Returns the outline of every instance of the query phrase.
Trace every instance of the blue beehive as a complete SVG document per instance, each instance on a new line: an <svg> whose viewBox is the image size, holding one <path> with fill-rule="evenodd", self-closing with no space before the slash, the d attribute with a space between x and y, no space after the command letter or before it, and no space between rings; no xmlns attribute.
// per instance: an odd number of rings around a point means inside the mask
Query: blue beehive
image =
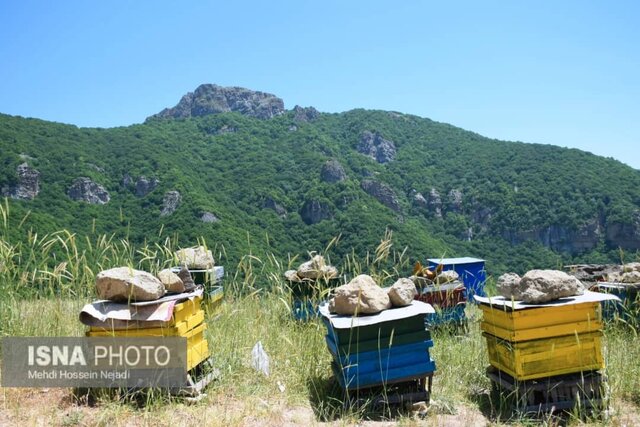
<svg viewBox="0 0 640 427"><path fill-rule="evenodd" d="M444 270L453 270L457 272L465 285L467 292L468 298L473 301L472 296L474 295L485 296L484 285L486 281L485 261L481 259L468 257L462 257L460 258L446 258L438 259L436 258L428 259L430 269L435 269L436 266L440 264L444 265Z"/></svg>
<svg viewBox="0 0 640 427"><path fill-rule="evenodd" d="M355 390L403 382L430 377L435 370L435 362L430 358L429 350L433 345L430 334L424 327L426 315L434 312L430 305L419 301L413 301L410 306L390 309L375 315L354 317L330 314L326 303L321 305L319 310L328 332L326 338L328 348L333 357L332 370L341 387L346 390Z"/></svg>

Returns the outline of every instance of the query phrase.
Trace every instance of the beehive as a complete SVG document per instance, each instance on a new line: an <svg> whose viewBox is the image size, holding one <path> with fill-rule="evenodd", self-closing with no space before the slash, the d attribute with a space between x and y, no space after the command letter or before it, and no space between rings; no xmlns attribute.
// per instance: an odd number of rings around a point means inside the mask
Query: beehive
<svg viewBox="0 0 640 427"><path fill-rule="evenodd" d="M356 317L329 314L327 304L320 305L320 313L327 328L326 342L333 359L332 369L339 384L345 390L358 390L382 385L406 382L430 377L435 370L435 363L430 356L429 350L433 345L430 334L425 328L425 316L429 313L433 313L433 308L425 303L414 301L410 306L386 310L376 315Z"/></svg>
<svg viewBox="0 0 640 427"><path fill-rule="evenodd" d="M171 337L179 336L187 339L187 370L191 370L209 357L209 353L208 344L204 334L206 330L206 325L204 322L205 315L201 307L202 297L198 297L179 303L175 305L172 318L168 321L166 326L160 327L146 328L110 329L99 327L90 327L86 334L90 337Z"/></svg>

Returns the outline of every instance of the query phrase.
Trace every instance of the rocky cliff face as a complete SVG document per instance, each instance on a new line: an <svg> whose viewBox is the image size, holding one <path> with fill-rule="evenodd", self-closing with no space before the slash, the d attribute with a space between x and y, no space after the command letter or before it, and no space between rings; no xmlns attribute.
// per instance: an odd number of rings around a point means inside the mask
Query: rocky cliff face
<svg viewBox="0 0 640 427"><path fill-rule="evenodd" d="M630 250L636 250L640 249L640 210L636 210L631 217L629 222L622 222L614 221L608 224L607 222L605 236L607 244L614 247L619 247Z"/></svg>
<svg viewBox="0 0 640 427"><path fill-rule="evenodd" d="M17 176L17 183L13 186L9 188L5 188L3 192L5 195L15 199L28 200L33 200L39 193L39 183L40 172L32 168L31 169L26 162L19 165L16 170Z"/></svg>
<svg viewBox="0 0 640 427"><path fill-rule="evenodd" d="M321 180L330 183L334 183L344 181L347 177L346 173L340 162L334 159L332 160L328 160L323 166L321 172Z"/></svg>
<svg viewBox="0 0 640 427"><path fill-rule="evenodd" d="M181 202L181 193L177 191L169 191L165 193L163 200L163 204L160 216L167 216L172 214L177 209Z"/></svg>
<svg viewBox="0 0 640 427"><path fill-rule="evenodd" d="M277 203L274 199L270 197L266 197L263 203L262 207L266 209L270 209L276 212L276 214L282 218L286 217L287 215L287 211L281 204Z"/></svg>
<svg viewBox="0 0 640 427"><path fill-rule="evenodd" d="M378 181L365 179L361 183L361 187L364 191L378 200L379 202L397 212L401 212L401 207L398 198L392 188L385 184Z"/></svg>
<svg viewBox="0 0 640 427"><path fill-rule="evenodd" d="M284 113L284 101L272 94L236 87L223 87L213 84L202 84L194 92L190 92L183 96L175 107L165 109L149 118L181 118L196 117L227 112L237 112L245 115L262 119L268 119Z"/></svg>
<svg viewBox="0 0 640 427"><path fill-rule="evenodd" d="M319 223L320 221L333 218L333 214L330 206L326 203L321 201L313 200L307 200L300 211L300 215L304 222L308 225Z"/></svg>
<svg viewBox="0 0 640 427"><path fill-rule="evenodd" d="M394 160L396 153L396 148L394 142L384 138L379 134L368 131L364 131L361 136L357 149L361 153L370 157L381 163L386 163Z"/></svg>
<svg viewBox="0 0 640 427"><path fill-rule="evenodd" d="M93 181L87 177L78 177L67 190L68 196L72 199L78 201L83 201L92 204L107 204L110 200L110 196L106 189L101 185Z"/></svg>
<svg viewBox="0 0 640 427"><path fill-rule="evenodd" d="M136 196L140 197L144 197L156 188L160 181L156 178L147 179L145 176L140 176L137 180L135 186L135 192Z"/></svg>
<svg viewBox="0 0 640 427"><path fill-rule="evenodd" d="M320 115L319 111L312 107L303 107L296 105L293 110L294 116L294 121L299 122L311 122L316 120Z"/></svg>

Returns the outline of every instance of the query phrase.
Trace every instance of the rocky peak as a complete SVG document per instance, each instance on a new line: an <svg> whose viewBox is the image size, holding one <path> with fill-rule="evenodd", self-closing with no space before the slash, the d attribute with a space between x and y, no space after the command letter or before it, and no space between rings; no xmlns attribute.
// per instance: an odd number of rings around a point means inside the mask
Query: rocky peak
<svg viewBox="0 0 640 427"><path fill-rule="evenodd" d="M369 131L363 131L360 141L357 147L358 152L368 156L380 163L386 163L394 160L396 153L396 148L393 141L385 139L378 133L373 133Z"/></svg>
<svg viewBox="0 0 640 427"><path fill-rule="evenodd" d="M175 107L165 109L150 118L181 118L196 117L227 112L237 112L247 116L263 119L268 119L284 113L284 101L272 94L236 87L223 87L213 84L202 84L194 92L190 92L183 96Z"/></svg>
<svg viewBox="0 0 640 427"><path fill-rule="evenodd" d="M79 177L73 181L72 185L68 188L67 193L72 200L83 201L92 204L107 204L110 200L110 196L106 189L101 185L93 181L87 177Z"/></svg>
<svg viewBox="0 0 640 427"><path fill-rule="evenodd" d="M411 194L414 204L420 207L424 208L428 208L428 203L426 199L422 194L422 193L415 191L417 190L412 190Z"/></svg>
<svg viewBox="0 0 640 427"><path fill-rule="evenodd" d="M181 201L181 196L180 192L173 190L175 191L169 191L165 193L163 200L163 204L160 216L166 216L170 215L175 212L179 205Z"/></svg>
<svg viewBox="0 0 640 427"><path fill-rule="evenodd" d="M311 122L315 120L320 116L320 112L313 107L303 107L296 105L293 110L294 115L293 119L297 122Z"/></svg>
<svg viewBox="0 0 640 427"><path fill-rule="evenodd" d="M429 211L433 213L436 217L441 218L442 216L442 202L441 197L439 193L435 188L431 188L427 200L428 207Z"/></svg>
<svg viewBox="0 0 640 427"><path fill-rule="evenodd" d="M137 180L135 186L135 195L139 197L143 197L145 196L155 189L160 182L159 179L155 178L148 179L144 176L140 176Z"/></svg>
<svg viewBox="0 0 640 427"><path fill-rule="evenodd" d="M400 212L401 208L397 197L392 188L382 182L366 179L361 182L361 188L368 194L376 198L379 202L397 212Z"/></svg>
<svg viewBox="0 0 640 427"><path fill-rule="evenodd" d="M307 200L304 204L300 211L300 215L303 220L307 225L315 224L325 219L329 219L333 218L331 207L325 202L320 201L316 200Z"/></svg>
<svg viewBox="0 0 640 427"><path fill-rule="evenodd" d="M343 181L348 178L344 169L339 161L334 159L326 161L322 168L321 173L321 177L322 181L330 183L334 183Z"/></svg>
<svg viewBox="0 0 640 427"><path fill-rule="evenodd" d="M39 194L39 180L40 172L32 168L31 169L26 162L19 165L16 170L17 176L17 183L13 186L3 191L7 196L15 199L28 200L32 200Z"/></svg>

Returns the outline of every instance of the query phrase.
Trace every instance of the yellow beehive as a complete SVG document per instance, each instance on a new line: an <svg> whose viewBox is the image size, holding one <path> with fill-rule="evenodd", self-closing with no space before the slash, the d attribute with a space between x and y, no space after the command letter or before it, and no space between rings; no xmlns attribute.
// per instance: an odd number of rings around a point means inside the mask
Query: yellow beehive
<svg viewBox="0 0 640 427"><path fill-rule="evenodd" d="M190 370L209 357L209 353L208 344L204 334L206 327L204 320L205 315L200 305L203 298L199 297L177 304L174 308L174 312L172 318L165 327L120 329L109 329L98 327L90 327L86 335L90 337L170 337L177 336L187 338L187 370Z"/></svg>
<svg viewBox="0 0 640 427"><path fill-rule="evenodd" d="M587 303L573 304L554 307L529 308L520 310L513 310L500 306L481 304L480 307L483 313L481 328L484 332L509 341L516 342L600 331L603 327L599 302L589 302Z"/></svg>
<svg viewBox="0 0 640 427"><path fill-rule="evenodd" d="M487 342L490 364L518 380L528 380L584 371L603 369L604 364L601 341L602 331L593 332L519 342L510 342L487 333L483 334Z"/></svg>

